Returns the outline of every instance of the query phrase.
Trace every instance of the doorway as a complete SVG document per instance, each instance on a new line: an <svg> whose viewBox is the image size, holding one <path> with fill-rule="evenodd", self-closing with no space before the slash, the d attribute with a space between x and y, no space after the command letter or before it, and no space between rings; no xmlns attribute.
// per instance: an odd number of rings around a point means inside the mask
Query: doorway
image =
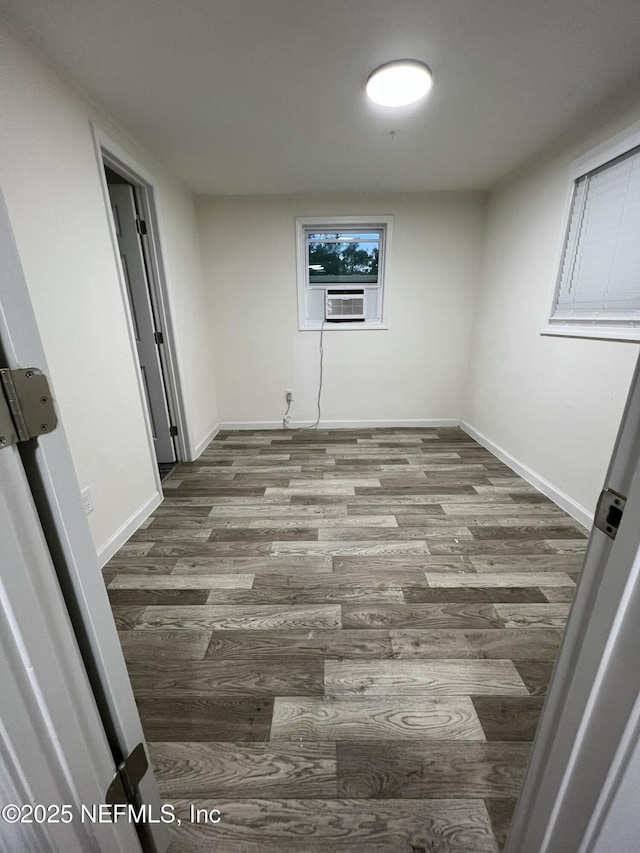
<svg viewBox="0 0 640 853"><path fill-rule="evenodd" d="M160 353L164 337L153 306L148 257L145 247L145 239L148 235L142 209L141 191L115 170L105 164L105 174L110 199L112 216L117 239L126 294L133 324L138 364L140 368L144 391L144 398L151 426L155 453L161 478L171 470L177 459L165 378Z"/></svg>
<svg viewBox="0 0 640 853"><path fill-rule="evenodd" d="M151 446L157 463L159 481L164 479L179 462L188 458L185 423L180 382L176 368L175 343L171 320L152 177L98 129L93 127L96 149L114 251L118 262L123 303L127 315L132 352L137 368L139 391Z"/></svg>

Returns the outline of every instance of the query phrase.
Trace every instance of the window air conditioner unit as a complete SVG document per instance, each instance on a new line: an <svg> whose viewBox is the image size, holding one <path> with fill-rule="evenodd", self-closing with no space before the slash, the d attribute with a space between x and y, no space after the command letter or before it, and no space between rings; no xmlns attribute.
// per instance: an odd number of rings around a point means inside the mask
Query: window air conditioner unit
<svg viewBox="0 0 640 853"><path fill-rule="evenodd" d="M363 288L362 290L327 290L326 294L325 309L325 320L328 322L340 322L365 321L365 292Z"/></svg>

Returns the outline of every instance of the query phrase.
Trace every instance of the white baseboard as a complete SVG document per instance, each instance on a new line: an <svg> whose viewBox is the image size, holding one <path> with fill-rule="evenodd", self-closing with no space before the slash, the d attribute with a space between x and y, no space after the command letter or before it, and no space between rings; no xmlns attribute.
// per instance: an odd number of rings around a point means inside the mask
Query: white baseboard
<svg viewBox="0 0 640 853"><path fill-rule="evenodd" d="M591 528L593 521L593 515L584 507L571 498L558 488L514 457L508 452L479 432L467 422L460 421L460 427L470 436L508 466L540 492L549 498L558 506L565 511L586 528Z"/></svg>
<svg viewBox="0 0 640 853"><path fill-rule="evenodd" d="M458 427L460 423L459 419L444 418L440 419L394 419L372 420L320 420L319 429L358 429L381 428L441 428ZM218 426L222 430L261 430L282 429L282 420L277 421L251 421L223 422ZM309 426L314 421L290 421L289 426L292 430Z"/></svg>
<svg viewBox="0 0 640 853"><path fill-rule="evenodd" d="M163 496L161 492L155 492L139 509L135 511L117 531L101 546L97 550L98 561L101 569L128 540L140 526L162 502Z"/></svg>
<svg viewBox="0 0 640 853"><path fill-rule="evenodd" d="M220 430L223 426L218 422L195 447L188 461L195 461L203 452Z"/></svg>

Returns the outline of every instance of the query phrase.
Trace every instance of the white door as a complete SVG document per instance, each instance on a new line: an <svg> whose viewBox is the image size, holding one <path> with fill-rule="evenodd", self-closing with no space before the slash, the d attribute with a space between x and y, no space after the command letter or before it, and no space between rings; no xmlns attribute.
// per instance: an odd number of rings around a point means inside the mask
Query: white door
<svg viewBox="0 0 640 853"><path fill-rule="evenodd" d="M640 538L640 365L639 361L604 486L615 499L602 530L594 527L555 669L505 853L635 853L640 847ZM615 540L606 534L607 526L613 534L620 508L624 508Z"/></svg>
<svg viewBox="0 0 640 853"><path fill-rule="evenodd" d="M85 804L103 801L117 765L144 739L141 725L82 502L63 427L61 423L53 432L20 445L20 452L13 446L0 446L0 782L0 796L4 803ZM167 828L161 824L121 825L78 823L49 826L10 824L0 819L0 839L16 839L10 843L0 843L0 850L59 853L71 851L139 851L138 834L146 852L163 853L168 844ZM3 200L0 195L0 367L34 366L49 374ZM161 806L154 775L149 768L137 789L135 803L147 805L156 816Z"/></svg>
<svg viewBox="0 0 640 853"><path fill-rule="evenodd" d="M0 449L0 723L0 798L3 809L0 819L0 850L72 853L93 850L135 853L141 849L133 823L92 823L90 819L83 822L81 809L102 803L116 768L68 617L17 448L12 446Z"/></svg>
<svg viewBox="0 0 640 853"><path fill-rule="evenodd" d="M127 184L109 184L108 188L121 260L123 278L126 286L132 318L139 362L152 430L157 460L161 463L173 462L176 458L171 429L167 399L158 348L160 344L156 331L148 284L145 259L137 224L138 219L133 188Z"/></svg>

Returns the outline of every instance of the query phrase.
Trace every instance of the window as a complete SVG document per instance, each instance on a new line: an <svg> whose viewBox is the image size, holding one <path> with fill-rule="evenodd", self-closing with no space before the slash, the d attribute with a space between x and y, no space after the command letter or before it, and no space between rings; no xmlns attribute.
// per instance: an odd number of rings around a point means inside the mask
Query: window
<svg viewBox="0 0 640 853"><path fill-rule="evenodd" d="M569 217L554 294L551 315L544 333L624 340L640 340L640 132L625 135L626 140L604 150L574 177Z"/></svg>
<svg viewBox="0 0 640 853"><path fill-rule="evenodd" d="M296 219L297 235L298 306L300 330L319 329L325 322L325 328L357 329L386 328L383 324L385 264L390 238L391 216L378 217L332 217L300 218Z"/></svg>

